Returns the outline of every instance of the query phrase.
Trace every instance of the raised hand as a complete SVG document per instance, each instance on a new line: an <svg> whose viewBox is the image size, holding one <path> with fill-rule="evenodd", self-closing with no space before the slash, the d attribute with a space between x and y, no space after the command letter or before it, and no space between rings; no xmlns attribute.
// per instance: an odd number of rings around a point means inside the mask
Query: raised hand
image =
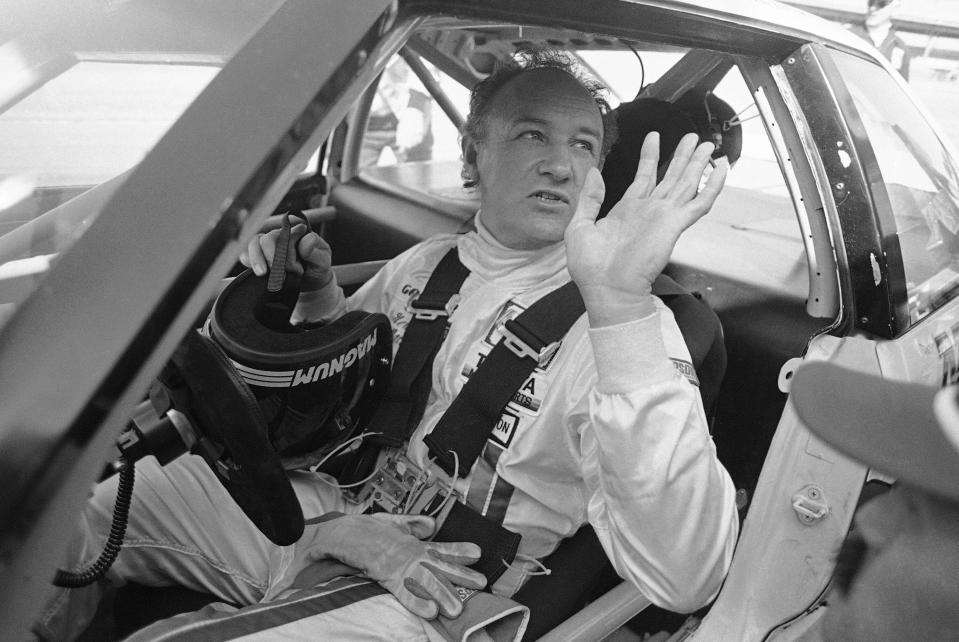
<svg viewBox="0 0 959 642"><path fill-rule="evenodd" d="M698 189L714 148L712 143L697 144L697 135L689 134L683 137L661 182L656 185L656 171L659 155L659 134L653 131L644 141L635 179L622 198L602 220L595 220L605 195L600 171L594 169L587 175L576 210L565 232L568 268L585 301L591 324L597 326L619 323L632 319L651 291L651 284L665 266L681 233L709 211L723 186L728 168L724 159L717 164L702 189Z"/></svg>

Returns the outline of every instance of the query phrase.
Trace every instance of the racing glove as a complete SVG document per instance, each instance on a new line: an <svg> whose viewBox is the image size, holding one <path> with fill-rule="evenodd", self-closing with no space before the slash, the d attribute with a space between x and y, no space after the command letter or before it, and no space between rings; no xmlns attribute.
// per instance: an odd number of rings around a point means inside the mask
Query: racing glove
<svg viewBox="0 0 959 642"><path fill-rule="evenodd" d="M426 619L433 619L440 614L453 619L460 614L463 607L454 585L475 589L482 589L487 581L483 575L466 567L480 559L480 547L470 542L433 542L421 541L432 534L436 524L432 518L420 515L395 515L380 513L369 515L342 515L322 522L309 531L311 541L305 546L302 539L296 545L298 566L330 558L352 566L387 589L411 612Z"/></svg>

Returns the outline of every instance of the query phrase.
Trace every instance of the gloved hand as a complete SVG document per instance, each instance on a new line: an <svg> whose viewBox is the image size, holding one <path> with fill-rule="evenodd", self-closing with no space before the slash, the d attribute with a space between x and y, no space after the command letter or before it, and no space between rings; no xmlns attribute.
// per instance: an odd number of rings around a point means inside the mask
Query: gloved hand
<svg viewBox="0 0 959 642"><path fill-rule="evenodd" d="M486 577L464 566L479 560L481 550L476 544L465 542L446 543L421 541L432 534L436 524L432 518L420 515L393 515L381 513L370 515L344 515L322 522L314 529L309 527L303 539L295 545L294 567L302 569L313 562L328 558L332 558L356 568L388 590L411 612L426 619L433 619L440 613L451 618L457 617L463 608L453 585L476 589L485 587Z"/></svg>
<svg viewBox="0 0 959 642"><path fill-rule="evenodd" d="M286 271L301 275L300 295L290 321L295 324L307 321L317 321L335 318L344 311L344 301L341 289L337 286L332 268L332 250L323 238L316 233L308 230L306 224L300 223L293 226L290 231L290 243L297 251L287 253ZM267 276L273 260L277 241L281 233L281 228L255 236L248 244L246 250L239 257L241 264L252 269L256 276Z"/></svg>

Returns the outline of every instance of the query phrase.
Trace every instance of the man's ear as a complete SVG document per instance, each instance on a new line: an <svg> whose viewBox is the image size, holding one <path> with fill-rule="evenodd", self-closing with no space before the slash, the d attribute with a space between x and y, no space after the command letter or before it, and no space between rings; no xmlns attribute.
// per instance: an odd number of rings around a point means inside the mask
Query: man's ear
<svg viewBox="0 0 959 642"><path fill-rule="evenodd" d="M476 144L471 137L464 135L461 140L461 148L463 164L461 175L467 187L473 187L478 183L479 175L477 164L477 148Z"/></svg>
<svg viewBox="0 0 959 642"><path fill-rule="evenodd" d="M461 151L464 164L475 166L476 164L477 149L475 141L468 135L464 135L461 139Z"/></svg>

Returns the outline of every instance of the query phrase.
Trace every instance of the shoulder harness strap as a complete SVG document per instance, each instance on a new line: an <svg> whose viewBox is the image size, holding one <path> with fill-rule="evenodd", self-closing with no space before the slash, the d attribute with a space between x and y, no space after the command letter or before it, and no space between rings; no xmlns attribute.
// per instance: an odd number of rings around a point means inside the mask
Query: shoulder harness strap
<svg viewBox="0 0 959 642"><path fill-rule="evenodd" d="M378 445L397 448L405 443L422 417L431 384L432 362L445 336L450 314L457 303L459 290L469 273L459 260L457 248L453 247L443 258L434 270L423 291L411 304L414 312L395 357L389 386L366 430L382 433L370 439Z"/></svg>
<svg viewBox="0 0 959 642"><path fill-rule="evenodd" d="M577 288L573 282L569 282L541 298L515 319L506 321L502 330L503 336L483 362L470 377L432 432L424 438L431 455L448 474L456 473L463 478L468 474L505 407L531 373L555 351L560 340L586 309Z"/></svg>
<svg viewBox="0 0 959 642"><path fill-rule="evenodd" d="M459 290L469 273L459 260L457 247L453 246L435 267L421 294L410 303L414 312L393 361L388 388L363 431L373 433L354 454L341 463L343 468L333 472L343 484L351 485L365 478L374 468L382 448L401 448L407 441L422 417L431 385L432 362L445 336L450 315L456 306Z"/></svg>
<svg viewBox="0 0 959 642"><path fill-rule="evenodd" d="M431 455L448 474L468 475L504 409L536 367L548 359L576 320L585 312L585 305L575 283L570 281L541 298L515 319L506 321L502 330L503 337L471 376L431 433L423 438ZM653 293L666 299L689 294L671 279L662 275L653 282Z"/></svg>

